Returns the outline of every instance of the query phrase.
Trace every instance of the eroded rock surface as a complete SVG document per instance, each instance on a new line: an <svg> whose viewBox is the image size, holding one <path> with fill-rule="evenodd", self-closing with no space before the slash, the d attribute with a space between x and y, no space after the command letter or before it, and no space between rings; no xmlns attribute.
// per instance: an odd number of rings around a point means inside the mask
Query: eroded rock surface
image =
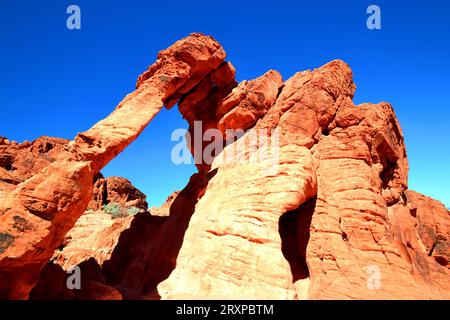
<svg viewBox="0 0 450 320"><path fill-rule="evenodd" d="M317 69L300 72L284 81L279 73L273 70L256 79L237 84L233 64L224 61L225 52L212 38L193 34L158 54L158 61L139 77L136 91L127 97L110 116L67 145L47 167L6 191L0 204L4 214L0 217L0 292L4 298L26 298L33 287L31 298L152 299L450 299L450 281L449 258L450 213L441 203L408 189L408 164L403 135L392 106L387 103L354 105L352 100L355 89L351 68L340 60L333 61ZM200 172L193 175L185 188L174 194L162 208L139 213L115 222L98 210L112 198L146 209L142 195L133 192L133 198L123 197L122 186L127 186L128 181L116 179L111 190L109 182L97 177L99 170L134 140L163 105L173 107L178 102L179 111L188 122L192 140L187 142ZM64 269L80 265L85 273L85 290L73 293L64 288ZM47 264L39 276L39 272L58 246L64 243L64 236L90 203L96 211L82 217L70 233L75 240L54 257L61 264ZM217 129L225 135L214 138L226 144L225 149L214 152L208 149L208 142L198 139L209 129ZM229 140L229 129L246 131L242 138ZM202 162L205 152L213 156L213 163ZM0 157L6 165L12 161ZM196 127L196 121L201 121L202 128Z"/></svg>
<svg viewBox="0 0 450 320"><path fill-rule="evenodd" d="M146 211L148 207L146 196L141 191L134 187L130 181L121 177L112 177L104 178L100 175L94 184L94 193L92 201L88 205L88 210L103 210L105 206L116 204L123 208L131 208L133 207L141 210Z"/></svg>
<svg viewBox="0 0 450 320"><path fill-rule="evenodd" d="M148 205L146 201L146 196L139 190L132 185L130 181L124 178L116 177L103 178L100 174L94 185L94 197L88 205L88 209L79 219L67 235L63 244L56 250L52 260L66 270L74 266L93 258L100 267L105 261L110 259L111 255L117 244L121 233L125 230L129 228L134 216L139 213L146 213Z"/></svg>
<svg viewBox="0 0 450 320"><path fill-rule="evenodd" d="M25 142L20 144L13 141L12 142L5 138L0 138L0 193L3 190L12 190L20 183L30 178L56 159L58 153L62 151L69 141L64 139L47 137L42 137L32 142Z"/></svg>
<svg viewBox="0 0 450 320"><path fill-rule="evenodd" d="M448 271L427 256L418 245L413 248L416 261L402 255L406 245L396 239L396 228L404 229L404 222L390 217L390 212L407 206L403 196L407 188L408 167L402 133L391 106L385 103L354 106L351 100L355 88L350 68L342 61L334 61L316 70L299 73L286 81L275 103L247 135L263 129L278 130L280 135L277 171L265 170L274 164L270 158L262 161L251 161L265 145L250 149L245 136L225 149L211 167L218 172L210 181L203 197L199 200L185 235L174 272L157 287L163 298L231 298L238 296L245 298L315 298L440 298L448 296ZM278 229L280 218L286 214L296 214L301 232L296 232L299 239L297 252L293 252L292 245L282 254L283 242ZM242 153L248 163L230 164L222 159L232 147Z"/></svg>
<svg viewBox="0 0 450 320"><path fill-rule="evenodd" d="M157 62L148 69L139 79L136 91L128 95L117 107L113 113L84 133L80 133L59 153L54 161L30 178L16 185L16 187L1 195L0 206L0 298L25 299L38 279L40 270L53 254L54 250L63 242L65 236L85 210L93 195L93 186L94 178L105 165L116 156L137 137L164 105L171 106L180 95L188 92L204 78L221 66L225 58L225 52L213 38L198 34L194 34L177 42L168 49L159 53ZM26 230L17 226L17 220L28 226Z"/></svg>

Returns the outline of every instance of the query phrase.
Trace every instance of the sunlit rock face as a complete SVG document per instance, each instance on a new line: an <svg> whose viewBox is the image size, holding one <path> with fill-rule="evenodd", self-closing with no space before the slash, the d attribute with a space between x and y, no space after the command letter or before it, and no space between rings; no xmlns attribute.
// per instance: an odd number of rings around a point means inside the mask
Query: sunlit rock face
<svg viewBox="0 0 450 320"><path fill-rule="evenodd" d="M157 61L138 78L136 91L128 95L109 116L71 141L47 138L20 145L0 138L0 297L11 299L408 299L450 299L449 247L450 213L441 203L408 189L408 164L403 135L392 106L387 103L354 105L352 101L355 88L350 67L338 59L317 69L300 72L285 81L277 71L271 70L256 79L236 83L234 66L227 61L224 49L213 38L198 34L192 34L159 53ZM184 189L173 194L161 208L147 208L145 196L124 178L103 178L98 172L133 141L164 106L170 108L176 105L189 125L188 148L196 160L198 172L192 176ZM82 290L71 290L66 287L67 272L75 266L81 267ZM211 142L224 146L211 152ZM234 131L241 131L242 135L229 137Z"/></svg>
<svg viewBox="0 0 450 320"><path fill-rule="evenodd" d="M99 122L86 132L80 133L62 149L48 165L36 174L11 188L1 194L0 207L0 298L26 299L39 277L40 271L53 254L55 249L63 243L66 234L85 211L93 196L93 183L100 170L136 139L143 130L165 104L170 105L182 95L188 92L202 80L221 66L225 58L225 52L213 38L198 34L194 34L177 42L168 49L160 52L157 60L138 80L137 89L126 97L109 116ZM17 220L27 228L17 227Z"/></svg>

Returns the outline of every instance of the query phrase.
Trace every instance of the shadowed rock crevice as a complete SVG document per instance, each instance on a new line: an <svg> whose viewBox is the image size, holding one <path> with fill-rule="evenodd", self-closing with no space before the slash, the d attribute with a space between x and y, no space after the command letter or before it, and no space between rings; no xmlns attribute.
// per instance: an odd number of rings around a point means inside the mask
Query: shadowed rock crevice
<svg viewBox="0 0 450 320"><path fill-rule="evenodd" d="M118 300L123 298L119 291L115 288L105 284L106 280L105 276L101 269L100 265L92 258L79 264L75 269L79 270L79 283L80 287L76 289L69 288L67 284L68 282L73 285L77 282L69 278L75 273L71 269L69 273L59 265L50 262L45 266L41 272L39 280L30 293L29 300Z"/></svg>
<svg viewBox="0 0 450 320"><path fill-rule="evenodd" d="M398 167L397 163L395 162L387 161L387 162L380 174L380 178L382 182L382 188L384 189L388 189L391 185L391 183L392 177L395 171Z"/></svg>
<svg viewBox="0 0 450 320"><path fill-rule="evenodd" d="M310 230L312 217L315 209L316 202L316 198L314 198L309 200L296 209L285 213L279 218L279 231L282 242L282 252L284 256L289 263L293 278L293 282L309 278L310 274L307 263L306 256L307 248L310 237Z"/></svg>
<svg viewBox="0 0 450 320"><path fill-rule="evenodd" d="M152 216L147 213L138 215L132 223L130 228L122 233L110 260L105 262L103 268L109 284L113 285L119 289L125 298L132 299L144 298L149 299L159 299L157 285L168 277L175 267L178 254L183 243L183 239L198 200L201 196L210 179L215 175L216 171L212 171L208 173L198 173L192 176L186 187L173 199L168 216L162 217Z"/></svg>
<svg viewBox="0 0 450 320"><path fill-rule="evenodd" d="M82 281L82 290L67 290L66 285L66 280L69 275L59 265L52 262L46 265L40 276L39 281L31 292L30 299L37 300L57 299L62 300L73 299L77 300L102 298L107 299L160 299L157 289L158 284L167 278L176 266L177 256L183 242L183 237L195 208L196 203L201 196L210 179L215 175L216 171L212 171L208 173L198 173L192 176L187 186L172 199L166 216L155 216L147 212L137 214L131 223L130 227L120 233L119 239L109 260L104 261L101 266L93 257L77 265L81 269Z"/></svg>

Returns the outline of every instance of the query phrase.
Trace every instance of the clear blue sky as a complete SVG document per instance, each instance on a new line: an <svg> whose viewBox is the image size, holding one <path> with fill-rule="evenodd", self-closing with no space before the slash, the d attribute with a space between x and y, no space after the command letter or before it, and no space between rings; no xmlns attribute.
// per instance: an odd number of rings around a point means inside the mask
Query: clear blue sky
<svg viewBox="0 0 450 320"><path fill-rule="evenodd" d="M223 45L236 68L238 80L256 78L271 68L279 70L285 79L299 71L318 67L333 59L343 59L352 67L357 88L355 103L388 101L393 104L404 131L410 166L410 188L439 199L450 207L449 132L450 104L450 1L400 1L260 1L179 1L47 0L33 1L1 0L0 5L0 134L16 141L32 140L42 135L72 138L109 114L125 95L134 89L136 77L155 60L157 52L182 37L197 31L212 35ZM169 138L173 129L187 127L177 109L160 113L139 139L102 171L106 175L117 175L126 177L147 194L150 205L160 205L172 191L182 188L195 170L193 166L176 166L171 163L170 152L174 144ZM366 29L366 8L371 4L380 5L382 15L382 30ZM66 28L66 8L71 4L79 5L82 13L81 30L71 31Z"/></svg>

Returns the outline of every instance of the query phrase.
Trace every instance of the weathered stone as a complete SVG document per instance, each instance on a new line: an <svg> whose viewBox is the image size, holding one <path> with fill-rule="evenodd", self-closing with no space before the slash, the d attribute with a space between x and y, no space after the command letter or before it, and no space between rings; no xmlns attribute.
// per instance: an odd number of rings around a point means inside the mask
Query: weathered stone
<svg viewBox="0 0 450 320"><path fill-rule="evenodd" d="M223 64L226 55L222 48L213 38L198 34L194 34L177 42L171 47L159 53L157 62L152 66L139 78L136 91L128 95L109 116L84 133L79 133L56 157L54 161L37 173L6 192L0 194L0 233L9 234L14 238L14 245L7 246L0 254L0 298L25 299L37 280L42 267L53 254L54 250L63 242L65 236L85 210L93 194L93 184L94 178L104 166L128 146L137 137L164 105L170 106L169 102L188 92L212 72ZM17 216L27 220L34 231L20 231L12 227ZM40 151L47 152L47 145L43 145Z"/></svg>
<svg viewBox="0 0 450 320"><path fill-rule="evenodd" d="M156 62L138 79L137 90L124 99L112 114L60 150L54 159L22 181L14 181L15 156L1 151L0 164L5 173L1 177L5 186L0 198L0 298L27 298L31 289L32 299L237 299L450 299L449 237L450 231L450 213L441 203L408 189L408 163L403 135L392 106L387 103L354 105L352 101L355 88L350 67L338 59L315 70L300 72L284 82L275 70L256 79L236 84L234 67L225 60L224 50L210 37L194 34L161 51ZM146 209L145 198L124 179L104 179L98 176L99 170L135 139L164 104L169 108L178 103L180 113L188 122L192 139L189 146L195 158L205 150L209 142L194 143L210 128L224 133L229 129L247 130L246 134L215 155L212 163L197 162L198 169L184 189L176 193L160 208L117 219L97 209L114 202ZM86 275L83 279L84 291L73 293L65 287L64 270L78 265ZM0 139L0 148L20 148L17 144ZM91 209L73 226L94 195ZM60 244L52 263L44 265ZM195 121L202 121L202 129L196 133ZM39 153L51 152L44 144ZM71 229L70 240L63 237Z"/></svg>

